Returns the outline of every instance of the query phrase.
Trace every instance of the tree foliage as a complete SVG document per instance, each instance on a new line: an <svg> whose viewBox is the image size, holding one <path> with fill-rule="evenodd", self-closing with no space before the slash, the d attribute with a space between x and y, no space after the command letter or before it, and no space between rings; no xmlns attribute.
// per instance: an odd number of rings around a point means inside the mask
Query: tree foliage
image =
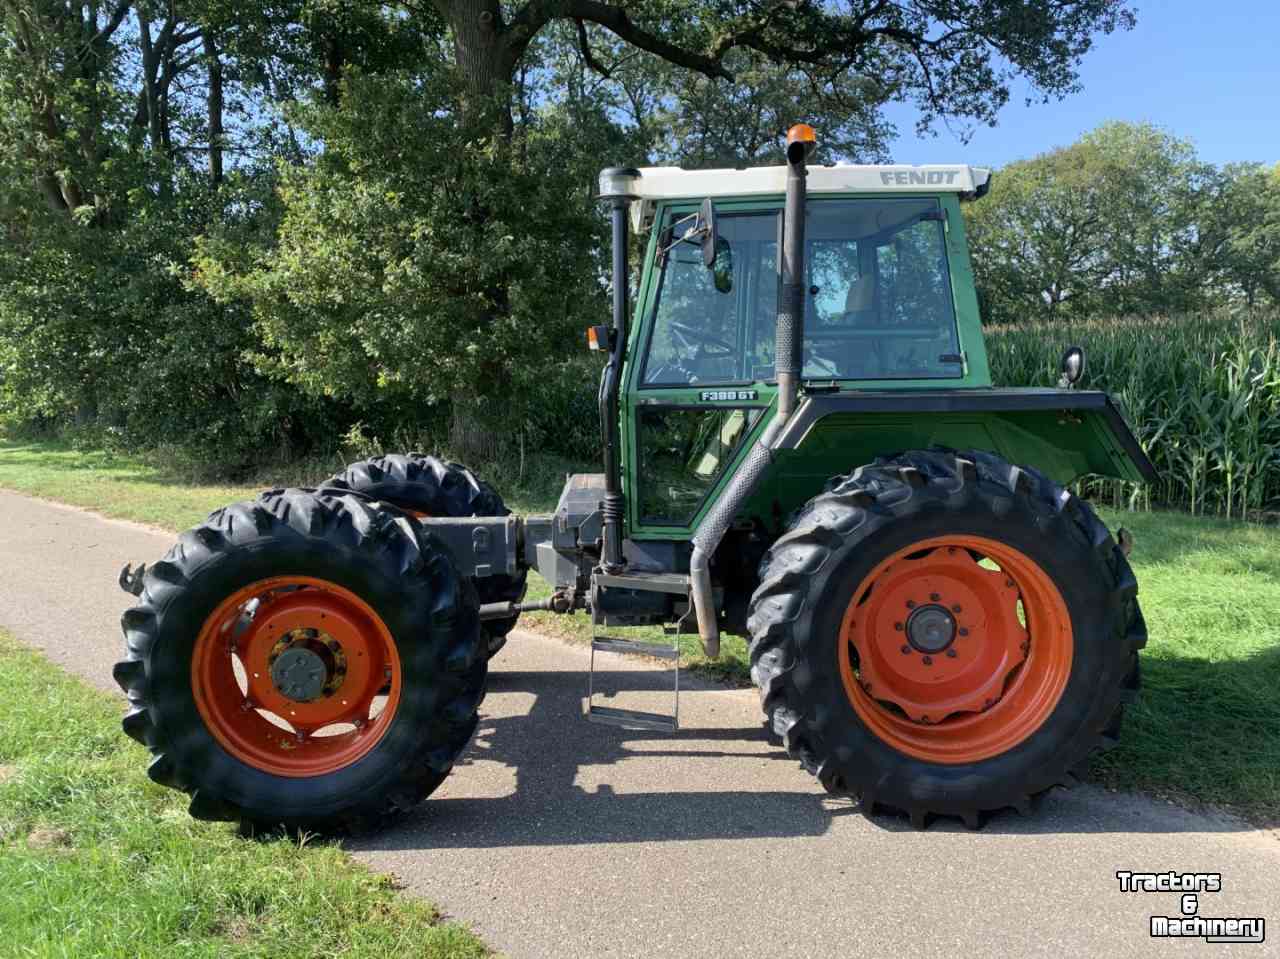
<svg viewBox="0 0 1280 959"><path fill-rule="evenodd" d="M6 422L59 428L75 422L107 431L132 446L178 443L232 470L266 451L308 448L359 423L384 436L462 419L488 435L521 423L536 443L563 440L563 416L534 408L551 384L582 380L577 332L607 309L605 222L592 200L595 172L608 163L746 164L775 161L787 126L803 118L822 128L827 159L883 160L893 131L880 111L888 102L915 102L924 128L943 116L965 125L992 122L1018 76L1042 99L1075 90L1078 66L1096 34L1130 26L1134 13L1123 0L861 0L824 4L746 0L674 0L628 5L570 0L444 0L389 4L350 0L282 0L264 6L217 0L0 0L0 412ZM1219 245L1241 252L1271 240L1231 232Z"/></svg>
<svg viewBox="0 0 1280 959"><path fill-rule="evenodd" d="M975 270L986 318L1004 323L1046 316L1085 317L1165 314L1198 308L1208 301L1240 299L1252 304L1277 293L1279 237L1273 225L1280 211L1280 181L1257 165L1237 164L1218 169L1199 160L1190 144L1148 124L1106 123L1071 145L998 170L988 197L965 208Z"/></svg>

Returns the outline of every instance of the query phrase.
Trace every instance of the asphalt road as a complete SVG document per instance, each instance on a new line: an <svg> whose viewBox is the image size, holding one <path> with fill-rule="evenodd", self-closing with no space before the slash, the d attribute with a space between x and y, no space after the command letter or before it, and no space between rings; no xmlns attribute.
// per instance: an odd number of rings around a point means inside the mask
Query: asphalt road
<svg viewBox="0 0 1280 959"><path fill-rule="evenodd" d="M681 698L682 732L672 736L594 726L581 719L587 653L556 640L518 631L496 662L477 739L444 787L401 825L352 845L357 856L476 929L492 946L513 957L809 956L1104 955L1277 955L1280 936L1280 843L1276 834L1139 797L1115 796L1089 787L1047 796L1032 819L1003 813L978 834L949 823L918 833L896 818L865 819L845 802L831 799L763 736L755 694L694 683ZM156 560L171 542L168 534L0 491L0 625L95 685L114 690L109 671L121 643L117 620L128 599L114 583L124 561ZM1263 945L1155 942L1148 935L1149 915L1179 915L1178 894L1121 893L1116 870L1221 872L1223 890L1201 896L1201 916L1264 916L1269 928ZM664 676L626 659L604 657L605 682L653 688ZM658 693L649 692L615 704L660 709Z"/></svg>

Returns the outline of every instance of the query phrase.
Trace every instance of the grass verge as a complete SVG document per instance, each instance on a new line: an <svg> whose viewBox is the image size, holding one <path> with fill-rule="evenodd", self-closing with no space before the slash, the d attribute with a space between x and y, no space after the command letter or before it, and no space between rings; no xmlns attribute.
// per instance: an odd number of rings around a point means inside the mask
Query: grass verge
<svg viewBox="0 0 1280 959"><path fill-rule="evenodd" d="M1228 806L1260 825L1280 827L1280 528L1168 513L1127 513L1100 510L1112 529L1124 524L1137 540L1132 558L1151 640L1142 656L1144 687L1138 703L1128 709L1120 746L1093 764L1094 777L1107 785L1157 794L1183 802Z"/></svg>
<svg viewBox="0 0 1280 959"><path fill-rule="evenodd" d="M1141 790L1185 802L1227 806L1261 824L1280 825L1280 528L1167 513L1124 513L1103 508L1102 517L1113 528L1123 524L1136 534L1133 562L1152 639L1143 657L1145 693L1129 712L1121 746L1093 765L1096 779L1109 787ZM257 494L259 487L188 486L136 461L74 451L49 444L0 442L0 485L176 530L190 526L219 504ZM693 669L736 684L749 685L745 640L726 636L719 661L702 658L695 636L682 637L687 664ZM565 464L551 460L533 465L508 502L518 511L549 510L553 505ZM525 617L521 624L574 642L591 637L587 618L536 614ZM532 576L530 598L547 596L546 583ZM659 639L659 629L630 631L634 638ZM513 485L498 475L488 477L500 487Z"/></svg>
<svg viewBox="0 0 1280 959"><path fill-rule="evenodd" d="M118 699L88 688L4 634L0 633L0 786L0 926L6 956L170 957L364 956L466 957L486 955L484 945L463 926L444 922L429 904L398 894L393 880L364 869L335 845L284 840L244 842L229 825L194 822L187 814L185 797L149 782L141 748L122 742Z"/></svg>

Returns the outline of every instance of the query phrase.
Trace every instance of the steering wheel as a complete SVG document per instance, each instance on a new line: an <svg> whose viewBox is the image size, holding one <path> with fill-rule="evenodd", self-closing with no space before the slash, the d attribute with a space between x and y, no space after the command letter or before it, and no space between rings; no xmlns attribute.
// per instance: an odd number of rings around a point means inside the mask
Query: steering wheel
<svg viewBox="0 0 1280 959"><path fill-rule="evenodd" d="M690 352L696 357L701 356L728 356L734 353L734 346L727 341L690 325L677 321L671 321L670 328L673 335L679 342L681 348ZM715 355L707 347L715 348L721 352Z"/></svg>

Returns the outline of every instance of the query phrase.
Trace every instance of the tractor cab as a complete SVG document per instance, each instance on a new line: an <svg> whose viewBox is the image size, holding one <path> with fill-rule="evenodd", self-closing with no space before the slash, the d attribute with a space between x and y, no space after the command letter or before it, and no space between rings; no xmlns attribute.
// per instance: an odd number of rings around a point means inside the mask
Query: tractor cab
<svg viewBox="0 0 1280 959"><path fill-rule="evenodd" d="M645 467L625 471L631 529L642 535L686 535L710 492L748 436L762 431L777 394L776 358L786 166L742 171L645 168L603 178L608 188L629 190L632 230L648 241L628 343L621 402L632 431L623 442L623 462ZM859 390L990 386L958 202L985 193L990 172L970 167L835 166L809 168L805 220L801 379L804 390L834 393ZM708 255L706 239L714 226L714 254Z"/></svg>

